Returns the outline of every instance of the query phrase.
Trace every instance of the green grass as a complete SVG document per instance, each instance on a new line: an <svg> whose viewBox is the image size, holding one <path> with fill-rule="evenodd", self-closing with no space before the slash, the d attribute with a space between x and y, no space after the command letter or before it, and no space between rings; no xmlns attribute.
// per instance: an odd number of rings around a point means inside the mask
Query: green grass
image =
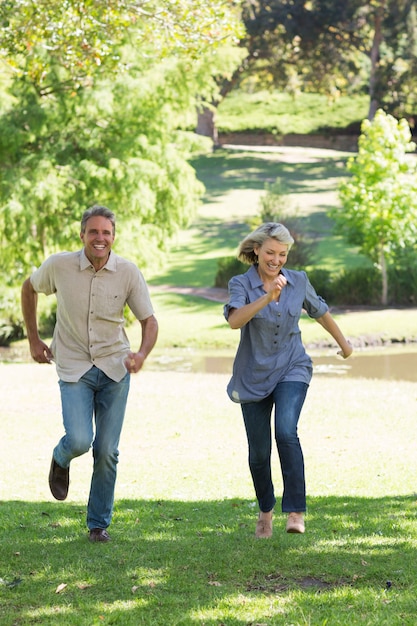
<svg viewBox="0 0 417 626"><path fill-rule="evenodd" d="M217 120L219 132L245 132L249 131L270 132L277 134L287 134L291 133L308 134L318 132L328 129L344 129L350 124L360 122L367 117L369 106L369 96L343 96L333 101L324 95L303 93L293 97L285 93L263 91L250 94L240 91L234 91L225 98L218 108Z"/></svg>
<svg viewBox="0 0 417 626"><path fill-rule="evenodd" d="M338 206L337 189L338 182L346 175L345 166L348 154L343 152L301 149L278 149L274 152L257 152L222 150L195 159L192 163L200 180L205 184L206 190L203 204L190 228L180 232L167 255L165 265L148 276L152 285L209 286L214 285L218 261L225 256L233 256L241 239L249 232L248 220L259 214L261 206L260 202L266 184L272 184L278 177L286 183L288 201L293 211L298 214L306 231L318 241L313 267L337 270L347 267L356 267L369 263L355 248L346 244L341 237L334 235L332 223L326 213L332 206Z"/></svg>
<svg viewBox="0 0 417 626"><path fill-rule="evenodd" d="M152 297L160 327L157 350L162 351L171 348L212 351L222 350L231 351L235 350L239 337L239 331L231 330L223 316L223 304L206 300L202 298L171 293L155 292ZM400 343L408 339L417 339L417 318L415 309L391 309L362 310L354 311L335 309L332 315L355 345L361 338L378 338ZM303 316L300 323L304 342L309 345L326 341L331 345L337 346L320 325L306 316ZM135 324L127 329L133 346L139 345L139 325Z"/></svg>
<svg viewBox="0 0 417 626"><path fill-rule="evenodd" d="M415 478L417 472L415 382L314 376L299 428L306 462L308 500L307 533L301 537L284 533L285 520L277 506L272 541L256 541L253 536L257 512L247 464L247 452L239 406L230 402L224 391L230 374L200 374L152 370L150 364L133 379L122 440L111 544L89 544L84 522L92 460L88 454L72 462L70 495L66 503L52 501L46 479L53 447L61 435L59 390L54 368L26 363L17 365L0 364L2 399L0 410L0 626L94 626L98 625L143 626L414 626L417 585L417 542ZM229 329L222 317L222 304L164 291L161 285L211 286L218 258L232 253L247 229L245 220L256 213L264 184L283 176L312 231L321 235L319 264L343 266L359 262L357 253L332 237L325 209L335 201L335 184L343 173L344 154L294 150L265 154L220 152L195 160L197 172L208 188L205 201L192 227L179 235L163 271L151 277L153 299L161 330L157 350L164 354L171 348L212 350L216 354L234 350L239 334ZM378 334L399 339L417 335L415 310L355 311L335 316L349 337ZM306 343L318 340L324 333L316 322L301 320ZM281 479L275 450L272 468L278 497L281 490ZM138 324L128 329L134 345L139 341Z"/></svg>
<svg viewBox="0 0 417 626"><path fill-rule="evenodd" d="M89 454L72 463L70 493L67 503L53 501L48 491L47 476L52 448L61 433L59 395L53 366L25 365L1 365L3 388L0 412L1 463L0 544L0 625L91 626L97 624L167 626L247 626L251 625L348 626L352 624L414 626L417 565L415 555L417 544L415 478L417 466L415 451L415 387L414 383L314 377L299 428L306 461L308 496L307 532L302 536L284 534L285 519L277 507L272 541L258 541L253 536L257 513L246 458L247 454L240 409L224 394L228 375L144 371L133 380L121 445L114 520L111 527L112 543L104 545L89 544L85 524L85 510L91 467ZM275 450L273 469L278 496L282 487Z"/></svg>

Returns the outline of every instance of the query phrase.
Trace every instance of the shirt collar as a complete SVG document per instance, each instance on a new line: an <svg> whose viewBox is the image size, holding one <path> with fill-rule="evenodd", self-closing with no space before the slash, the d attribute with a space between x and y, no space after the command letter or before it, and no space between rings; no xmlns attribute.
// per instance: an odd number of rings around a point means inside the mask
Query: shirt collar
<svg viewBox="0 0 417 626"><path fill-rule="evenodd" d="M263 282L260 277L257 270L256 266L252 265L248 272L248 276L250 284L252 289L263 286ZM282 268L281 272L290 284L292 282L290 274L286 268Z"/></svg>
<svg viewBox="0 0 417 626"><path fill-rule="evenodd" d="M100 269L105 269L109 271L116 271L116 255L110 251L109 257L105 265ZM91 263L87 257L85 253L85 249L83 248L80 255L80 270L82 271L88 268L93 267Z"/></svg>

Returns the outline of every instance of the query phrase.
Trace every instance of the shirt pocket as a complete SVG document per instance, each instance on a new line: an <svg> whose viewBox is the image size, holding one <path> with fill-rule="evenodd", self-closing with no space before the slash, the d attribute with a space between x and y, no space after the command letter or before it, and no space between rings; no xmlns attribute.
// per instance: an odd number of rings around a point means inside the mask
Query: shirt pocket
<svg viewBox="0 0 417 626"><path fill-rule="evenodd" d="M296 304L291 304L288 309L288 330L291 334L300 332L298 324L301 315L301 311L300 307Z"/></svg>
<svg viewBox="0 0 417 626"><path fill-rule="evenodd" d="M122 294L108 294L101 299L102 313L104 317L109 318L118 318L123 317L124 301Z"/></svg>

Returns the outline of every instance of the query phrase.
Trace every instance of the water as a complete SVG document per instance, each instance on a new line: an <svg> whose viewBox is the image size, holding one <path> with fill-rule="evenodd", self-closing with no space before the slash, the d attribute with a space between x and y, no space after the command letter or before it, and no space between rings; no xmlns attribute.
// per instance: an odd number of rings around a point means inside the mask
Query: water
<svg viewBox="0 0 417 626"><path fill-rule="evenodd" d="M354 352L354 356L346 360L336 356L337 350L333 349L326 355L310 352L313 362L315 376L341 376L353 378L359 378L412 381L417 383L417 345L408 345L401 347L385 347ZM173 349L162 352L156 348L148 358L145 367L149 370L231 374L234 354L230 352L210 352L188 349ZM0 362L32 362L27 348L0 348Z"/></svg>
<svg viewBox="0 0 417 626"><path fill-rule="evenodd" d="M389 349L375 350L369 353L363 352L356 352L351 358L344 360L336 356L336 348L333 355L312 355L315 376L341 376L355 378L360 378L394 380L401 380L417 382L417 348L411 351L409 347L393 352ZM209 353L193 350L175 350L152 354L148 359L147 369L162 371L174 371L231 374L234 354Z"/></svg>

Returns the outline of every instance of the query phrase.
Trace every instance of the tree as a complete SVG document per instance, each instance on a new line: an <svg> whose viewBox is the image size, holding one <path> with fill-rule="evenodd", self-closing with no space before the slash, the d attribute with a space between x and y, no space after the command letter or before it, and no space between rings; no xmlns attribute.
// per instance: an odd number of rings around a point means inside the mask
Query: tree
<svg viewBox="0 0 417 626"><path fill-rule="evenodd" d="M417 238L417 165L414 158L407 155L417 148L412 141L409 126L405 119L398 120L379 109L376 113L373 121L364 120L359 141L359 150L357 156L350 158L346 167L352 176L340 185L341 209L334 209L329 213L336 223L336 232L344 236L347 242L359 247L360 252L372 260L382 273L382 286L381 302L384 306L388 303L388 265L395 262L397 253L409 247L415 249Z"/></svg>
<svg viewBox="0 0 417 626"><path fill-rule="evenodd" d="M244 45L250 50L252 57L262 61L252 64L254 70L269 74L274 83L288 87L297 75L299 86L308 90L315 89L329 93L367 86L370 98L369 119L373 118L377 108L383 107L393 112L404 102L404 97L414 80L412 73L416 59L416 6L414 0L352 0L336 3L331 0L294 1L289 3L285 0L249 0L243 4L243 15L248 35Z"/></svg>
<svg viewBox="0 0 417 626"><path fill-rule="evenodd" d="M23 76L43 94L48 93L51 88L55 92L57 87L71 89L88 84L92 77L126 69L128 65L120 54L120 46L127 43L146 54L151 44L153 60L173 54L180 56L198 58L202 52L236 38L239 28L233 4L227 0L212 0L208 4L202 0L88 0L64 0L58 3L47 0L2 0L0 7L0 22L2 29L0 44L0 54L17 75Z"/></svg>
<svg viewBox="0 0 417 626"><path fill-rule="evenodd" d="M203 189L187 161L196 144L195 135L181 131L186 115L195 110L197 88L210 90L210 74L198 75L196 55L211 46L215 48L232 36L235 19L229 12L227 0L207 4L188 0L165 1L156 4L123 0L66 0L62 3L20 0L18 4L5 0L1 6L5 35L1 43L1 52L8 59L0 75L5 90L0 97L0 241L2 273L11 283L40 262L47 253L77 245L77 228L82 212L88 205L98 202L114 207L119 217L119 230L131 243L131 256L144 264L151 262L177 229L188 225L198 205Z"/></svg>
<svg viewBox="0 0 417 626"><path fill-rule="evenodd" d="M403 114L410 111L415 104L417 55L416 0L350 0L343 2L328 0L242 0L242 20L246 31L239 44L246 54L233 74L222 78L217 97L211 104L211 110L205 112L206 117L212 116L212 124L215 108L231 90L248 85L252 88L272 88L285 90L295 96L302 90L326 93L331 101L339 94L367 90L369 94L369 119L373 118L377 108L384 108L387 112Z"/></svg>

